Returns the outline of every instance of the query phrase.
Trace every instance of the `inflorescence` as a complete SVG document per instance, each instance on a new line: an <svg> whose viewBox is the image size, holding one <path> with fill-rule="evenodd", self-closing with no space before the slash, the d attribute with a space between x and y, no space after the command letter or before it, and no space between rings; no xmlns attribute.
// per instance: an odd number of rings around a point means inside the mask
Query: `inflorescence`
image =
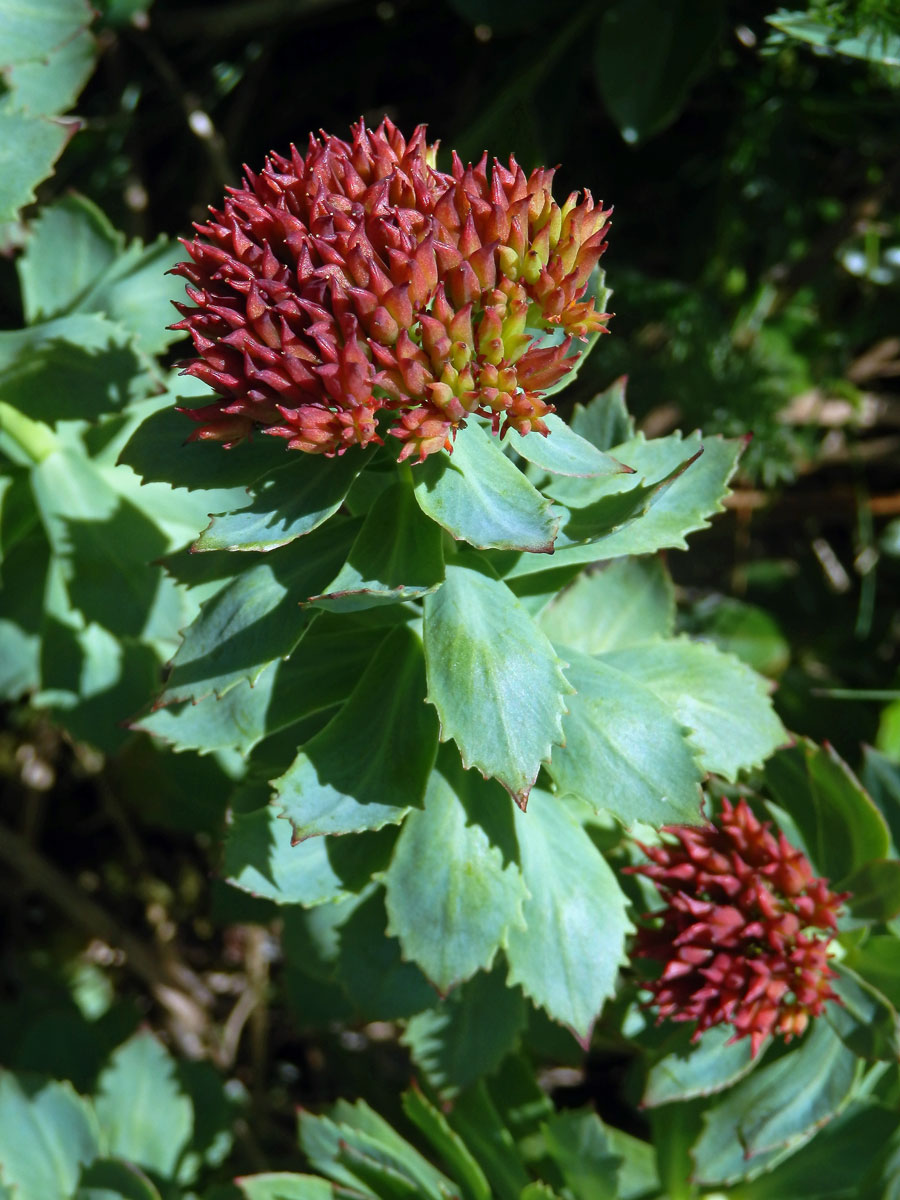
<svg viewBox="0 0 900 1200"><path fill-rule="evenodd" d="M628 869L654 881L665 907L647 915L653 923L640 929L634 954L663 963L661 976L644 984L661 1019L697 1022L695 1039L712 1026L725 1023L734 1027L734 1041L749 1035L754 1056L767 1035L776 1033L788 1039L805 1031L809 1018L820 1015L827 1001L836 998L827 981L835 976L826 962L838 911L846 896L831 892L825 880L815 877L805 855L758 820L743 799L733 808L726 798L718 821L699 827L675 825L664 828L677 842L643 848L651 862ZM824 937L814 931L830 931Z"/></svg>
<svg viewBox="0 0 900 1200"><path fill-rule="evenodd" d="M189 331L197 354L181 367L219 393L216 402L184 412L199 424L191 437L235 444L256 428L287 439L289 448L330 455L381 440L384 429L403 443L399 458L425 457L446 447L471 413L490 418L494 432L548 432L542 419L553 410L542 395L574 366L571 341L604 330L608 316L584 298L590 276L604 248L609 213L575 192L560 206L551 196L553 170L538 168L527 176L516 162L464 166L454 152L450 174L435 168L437 145L427 143L424 125L407 141L387 118L375 131L358 122L349 142L327 135L311 137L305 157L293 146L289 158L272 153L259 175L245 168L245 179L184 245L191 258L172 269L186 279L190 302L176 305L183 318L173 328Z"/></svg>

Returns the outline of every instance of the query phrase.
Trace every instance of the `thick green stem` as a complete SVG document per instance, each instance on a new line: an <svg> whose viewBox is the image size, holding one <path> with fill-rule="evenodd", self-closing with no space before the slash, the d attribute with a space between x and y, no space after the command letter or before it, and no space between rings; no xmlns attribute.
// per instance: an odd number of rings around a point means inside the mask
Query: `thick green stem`
<svg viewBox="0 0 900 1200"><path fill-rule="evenodd" d="M57 439L50 429L43 423L27 417L8 403L0 401L0 432L10 437L26 456L36 464L41 462L58 447Z"/></svg>

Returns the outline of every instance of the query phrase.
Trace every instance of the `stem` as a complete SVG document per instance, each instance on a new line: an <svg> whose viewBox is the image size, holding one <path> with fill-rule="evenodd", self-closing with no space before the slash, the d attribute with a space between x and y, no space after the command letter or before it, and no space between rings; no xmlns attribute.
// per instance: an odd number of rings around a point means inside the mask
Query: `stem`
<svg viewBox="0 0 900 1200"><path fill-rule="evenodd" d="M35 464L40 463L58 447L57 439L47 425L27 417L18 410L6 402L0 401L0 431L10 437L23 452Z"/></svg>

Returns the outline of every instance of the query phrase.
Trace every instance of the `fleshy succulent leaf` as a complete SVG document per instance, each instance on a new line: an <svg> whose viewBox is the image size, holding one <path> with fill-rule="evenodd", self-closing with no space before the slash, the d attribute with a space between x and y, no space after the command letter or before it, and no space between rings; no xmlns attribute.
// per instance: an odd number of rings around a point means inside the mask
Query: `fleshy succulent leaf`
<svg viewBox="0 0 900 1200"><path fill-rule="evenodd" d="M701 774L679 720L647 687L599 659L564 648L560 651L570 664L566 673L577 693L568 700L569 712L563 722L565 744L554 748L548 771L561 797L569 792L608 812L628 826L636 822L659 824L674 820L692 821L699 818Z"/></svg>
<svg viewBox="0 0 900 1200"><path fill-rule="evenodd" d="M666 705L676 719L690 731L689 740L698 752L698 763L706 770L733 781L741 770L759 766L789 736L774 711L764 680L734 656L723 653L711 645L681 637L604 653L603 661L648 688Z"/></svg>
<svg viewBox="0 0 900 1200"><path fill-rule="evenodd" d="M444 577L442 535L439 527L426 517L416 502L411 485L404 481L390 486L376 498L339 573L312 602L318 607L337 612L354 610L421 597L439 587Z"/></svg>
<svg viewBox="0 0 900 1200"><path fill-rule="evenodd" d="M412 811L405 819L390 866L384 876L390 932L399 938L406 958L417 963L442 994L480 970L489 968L511 925L523 926L522 905L528 894L516 862L503 862L503 855L477 820L480 806L509 806L509 799L497 784L481 780L476 773L464 771L452 747L443 746L429 781L423 810ZM428 879L428 888L422 888L422 879Z"/></svg>
<svg viewBox="0 0 900 1200"><path fill-rule="evenodd" d="M551 553L560 518L554 514L551 503L536 490L484 430L474 423L457 434L453 454L432 456L416 470L415 496L423 511L458 540L482 549L522 550L538 554Z"/></svg>
<svg viewBox="0 0 900 1200"><path fill-rule="evenodd" d="M511 927L508 936L509 983L519 984L530 998L556 1020L572 1029L585 1043L605 1001L612 995L619 969L625 958L625 938L631 927L627 914L627 901L610 867L564 800L536 790L527 814L515 813L522 875L531 895L523 907L526 929Z"/></svg>
<svg viewBox="0 0 900 1200"><path fill-rule="evenodd" d="M845 762L830 745L819 746L808 739L799 739L794 746L779 751L766 764L766 781L773 798L790 816L796 825L810 859L827 878L839 884L850 874L872 860L890 856L890 834L883 817Z"/></svg>
<svg viewBox="0 0 900 1200"><path fill-rule="evenodd" d="M602 653L622 649L671 635L674 629L675 617L674 585L662 561L657 557L615 559L598 569L583 572L567 587L560 591L540 614L538 624L552 640L588 654Z"/></svg>
<svg viewBox="0 0 900 1200"><path fill-rule="evenodd" d="M187 699L198 701L213 693L219 698L245 678L253 685L267 665L292 653L318 614L317 610L300 606L329 578L344 555L358 523L350 521L342 525L343 540L333 526L303 544L302 549L288 547L243 570L207 603L186 633L173 661L171 676L155 707Z"/></svg>
<svg viewBox="0 0 900 1200"><path fill-rule="evenodd" d="M628 473L630 469L615 459L599 450L588 441L577 434L557 415L551 414L544 419L549 431L547 436L534 431L511 439L508 445L523 459L549 473L562 476L592 477Z"/></svg>
<svg viewBox="0 0 900 1200"><path fill-rule="evenodd" d="M413 1016L408 1023L402 1039L410 1051L414 1062L430 1085L444 1098L450 1098L485 1075L491 1074L506 1055L513 1050L526 1024L527 1006L520 991L507 985L505 967L499 966L489 973L480 972L462 986L453 990L441 1003Z"/></svg>
<svg viewBox="0 0 900 1200"><path fill-rule="evenodd" d="M571 688L563 673L563 665L550 643L506 585L479 569L479 560L473 558L464 566L461 559L447 567L445 584L425 600L424 640L428 678L428 698L440 716L442 741L453 737L459 747L463 763L499 780L523 807L542 763L549 758L552 745L562 739L562 718Z"/></svg>
<svg viewBox="0 0 900 1200"><path fill-rule="evenodd" d="M213 516L212 522L193 546L193 551L233 550L238 551L269 551L285 545L312 532L334 515L343 502L354 480L366 463L362 454L334 461L306 456L276 470L254 485L254 498L249 506L236 512Z"/></svg>

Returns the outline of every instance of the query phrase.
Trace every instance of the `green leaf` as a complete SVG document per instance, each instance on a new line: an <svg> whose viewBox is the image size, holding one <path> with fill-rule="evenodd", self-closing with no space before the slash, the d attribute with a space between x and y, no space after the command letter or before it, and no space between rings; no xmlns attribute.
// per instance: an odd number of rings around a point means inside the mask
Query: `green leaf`
<svg viewBox="0 0 900 1200"><path fill-rule="evenodd" d="M875 923L887 922L900 913L900 862L896 859L874 859L859 868L846 878L844 886L851 894L847 903L852 917L857 920Z"/></svg>
<svg viewBox="0 0 900 1200"><path fill-rule="evenodd" d="M850 1050L860 1057L870 1060L881 1060L894 1064L900 1059L900 1020L896 1009L885 996L844 962L838 961L833 964L836 974L829 984L841 1003L827 1005L824 1016Z"/></svg>
<svg viewBox="0 0 900 1200"><path fill-rule="evenodd" d="M567 1186L576 1196L598 1200L619 1200L618 1175L622 1160L615 1152L603 1123L595 1113L587 1111L559 1112L544 1125L543 1132L548 1152L559 1168Z"/></svg>
<svg viewBox="0 0 900 1200"><path fill-rule="evenodd" d="M161 1200L159 1192L145 1174L132 1164L114 1158L96 1159L83 1170L74 1200Z"/></svg>
<svg viewBox="0 0 900 1200"><path fill-rule="evenodd" d="M772 615L764 609L726 596L714 595L703 600L689 612L686 624L687 631L693 635L711 641L722 651L734 654L753 669L771 678L778 678L788 665L791 655L790 645Z"/></svg>
<svg viewBox="0 0 900 1200"><path fill-rule="evenodd" d="M439 527L425 517L415 500L413 490L407 483L398 483L381 492L371 508L340 572L312 601L319 607L339 612L418 598L437 589L444 578L442 535Z"/></svg>
<svg viewBox="0 0 900 1200"><path fill-rule="evenodd" d="M405 1114L434 1148L455 1179L461 1183L466 1200L492 1200L489 1184L476 1160L470 1153L464 1141L451 1127L443 1113L428 1101L418 1087L414 1084L401 1098Z"/></svg>
<svg viewBox="0 0 900 1200"><path fill-rule="evenodd" d="M346 895L343 881L331 862L330 845L325 838L310 838L298 844L293 842L291 825L270 806L247 813L233 813L224 844L223 872L229 883L251 894L282 904L297 904L312 906L339 899Z"/></svg>
<svg viewBox="0 0 900 1200"><path fill-rule="evenodd" d="M900 1008L900 939L892 934L878 934L867 937L861 945L855 946L850 950L846 960L847 964L875 988L884 994L895 1008Z"/></svg>
<svg viewBox="0 0 900 1200"><path fill-rule="evenodd" d="M689 741L699 751L698 760L700 766L733 781L741 770L760 765L777 747L788 740L788 735L772 706L765 681L737 658L724 654L711 645L680 638L614 651L603 656L603 661L645 686L659 698L680 724L690 730Z"/></svg>
<svg viewBox="0 0 900 1200"><path fill-rule="evenodd" d="M686 548L685 535L709 525L708 516L719 511L744 443L709 436L701 443L699 433L684 439L678 434L646 441L642 435L615 448L615 456L633 467L637 474L596 481L557 478L547 487L565 503L563 488L570 500L580 499L590 505L593 492L599 494L594 507L581 508L575 525L569 524L557 540L553 567L592 562L629 555L653 553L662 548ZM547 569L547 564L532 555L521 555L502 571L508 580ZM595 529L599 539L575 544L564 544L573 532L590 534ZM641 477L660 480L657 484L641 485ZM599 536L601 527L612 530Z"/></svg>
<svg viewBox="0 0 900 1200"><path fill-rule="evenodd" d="M75 307L97 278L110 268L125 240L113 227L100 209L84 197L69 194L42 211L32 224L24 252L17 262L26 322L31 324L63 315Z"/></svg>
<svg viewBox="0 0 900 1200"><path fill-rule="evenodd" d="M386 934L386 916L382 896L377 891L357 907L340 927L337 976L356 1009L367 1020L400 1020L426 1009L434 1003L434 990L416 965L404 960L399 942Z"/></svg>
<svg viewBox="0 0 900 1200"><path fill-rule="evenodd" d="M800 739L793 747L779 751L766 765L766 782L773 799L786 810L795 823L815 868L836 886L841 886L844 879L871 860L888 857L890 848L889 832L882 817L851 771L830 745L819 747L807 739Z"/></svg>
<svg viewBox="0 0 900 1200"><path fill-rule="evenodd" d="M20 209L35 200L35 187L53 173L54 164L77 129L76 124L59 122L48 117L0 108L0 223L15 220ZM0 30L0 46L3 36Z"/></svg>
<svg viewBox="0 0 900 1200"><path fill-rule="evenodd" d="M660 557L648 558L629 558L612 561L600 569L583 573L541 612L538 623L550 639L587 654L618 650L672 634L674 629L675 611L674 586Z"/></svg>
<svg viewBox="0 0 900 1200"><path fill-rule="evenodd" d="M160 237L146 247L140 240L134 240L118 253L114 261L78 299L77 309L84 312L102 311L136 335L141 349L150 354L158 354L185 335L180 331L170 329L173 300L181 298L181 290L175 278L168 275L169 269L184 258L184 252L178 244L164 237Z"/></svg>
<svg viewBox="0 0 900 1200"><path fill-rule="evenodd" d="M297 840L321 833L350 833L400 822L410 807L421 807L437 748L437 724L432 711L424 704L425 676L421 645L413 632L401 625L384 641L345 705L321 732L309 741L287 772L274 782L278 802L293 826Z"/></svg>
<svg viewBox="0 0 900 1200"><path fill-rule="evenodd" d="M642 482L636 473L585 480L559 477L551 479L544 488L568 508L561 533L557 541L557 550L578 550L586 555L586 543L596 547L612 534L644 516L667 490L702 455L701 451L678 463L665 475L648 483Z"/></svg>
<svg viewBox="0 0 900 1200"><path fill-rule="evenodd" d="M829 22L808 11L789 11L779 10L776 14L765 18L768 23L781 32L818 48L828 48L831 52L888 66L900 66L900 33L877 27L873 24L862 23L858 30L842 32ZM862 16L866 11L864 6L860 6L859 11ZM879 9L872 5L873 14L878 14ZM886 19L891 8L885 8L884 13ZM892 12L890 18L895 24L896 20Z"/></svg>
<svg viewBox="0 0 900 1200"><path fill-rule="evenodd" d="M571 508L578 507L580 520L585 524L596 507L599 536L604 504L613 505L615 492L633 492L640 496L642 489L650 489L652 504L645 518L603 538L603 558L628 554L651 553L666 546L685 548L684 533L708 526L707 516L722 510L721 502L744 446L742 440L728 441L718 437L702 438L698 431L685 438L679 432L666 437L647 440L642 433L615 448L615 456L633 468L634 475L595 480L555 479L546 488L557 499ZM656 481L645 485L642 480Z"/></svg>
<svg viewBox="0 0 900 1200"><path fill-rule="evenodd" d="M621 1160L618 1182L618 1200L645 1200L649 1196L656 1196L661 1190L655 1147L649 1143L612 1126L605 1126L605 1133L610 1148Z"/></svg>
<svg viewBox="0 0 900 1200"><path fill-rule="evenodd" d="M576 433L557 414L549 414L544 420L549 430L546 436L533 430L524 436L518 435L507 444L522 458L549 473L566 476L591 477L628 473L628 468Z"/></svg>
<svg viewBox="0 0 900 1200"><path fill-rule="evenodd" d="M862 1065L826 1022L820 1019L798 1047L769 1065L761 1067L705 1112L703 1133L694 1148L695 1180L702 1185L726 1184L754 1176L767 1167L786 1148L796 1148L810 1140L821 1127L838 1114L852 1096Z"/></svg>
<svg viewBox="0 0 900 1200"><path fill-rule="evenodd" d="M468 542L474 547L526 551L542 554L551 553L560 520L551 513L551 503L540 494L506 456L497 441L473 421L457 434L452 455L444 453L430 456L415 469L415 496L424 513L448 531L455 539Z"/></svg>
<svg viewBox="0 0 900 1200"><path fill-rule="evenodd" d="M750 1040L746 1038L734 1042L732 1027L716 1026L706 1030L696 1042L690 1029L680 1029L668 1039L662 1050L674 1044L674 1048L665 1053L650 1067L641 1106L653 1107L710 1095L728 1088L748 1074L760 1060L752 1056Z"/></svg>
<svg viewBox="0 0 900 1200"><path fill-rule="evenodd" d="M114 490L101 472L85 457L67 449L52 453L32 469L32 489L48 539L61 565L61 579L65 582L70 600L88 621L94 620L117 633L138 636L145 632L159 598L171 587L151 561L170 547L167 540L152 520Z"/></svg>
<svg viewBox="0 0 900 1200"><path fill-rule="evenodd" d="M598 28L594 57L595 80L607 109L628 144L637 143L666 127L678 116L694 83L702 75L720 35L724 5L718 0L619 0L605 11Z"/></svg>
<svg viewBox="0 0 900 1200"><path fill-rule="evenodd" d="M70 109L93 72L98 51L96 39L87 29L83 29L44 56L8 67L4 76L11 93L7 107L38 115L50 116L63 113Z"/></svg>
<svg viewBox="0 0 900 1200"><path fill-rule="evenodd" d="M878 1196L880 1200L893 1200L893 1194L887 1191L866 1191L866 1186L879 1187L870 1177L871 1165L878 1162L897 1127L896 1112L866 1101L853 1101L844 1112L818 1132L815 1138L770 1171L756 1179L742 1184L728 1194L738 1200L861 1200L865 1196Z"/></svg>
<svg viewBox="0 0 900 1200"><path fill-rule="evenodd" d="M119 462L131 467L145 483L157 482L166 483L175 488L197 491L225 488L248 487L263 476L285 465L286 452L282 440L261 435L228 449L215 442L193 442L186 445L186 440L195 427L189 418L175 410L176 390L197 404L215 401L215 394L187 377L178 388L169 390L161 399L166 404L150 414L130 436L119 457ZM249 495L245 503L252 503Z"/></svg>
<svg viewBox="0 0 900 1200"><path fill-rule="evenodd" d="M0 1076L0 1168L4 1184L11 1189L15 1200L69 1200L75 1190L82 1164L90 1163L98 1155L99 1137L96 1120L88 1102L77 1095L70 1084L44 1080L37 1076L1 1071Z"/></svg>
<svg viewBox="0 0 900 1200"><path fill-rule="evenodd" d="M569 804L546 793L535 791L527 814L516 812L516 832L519 844L522 875L531 895L523 906L526 930L511 927L508 934L509 983L521 985L526 994L556 1020L570 1027L585 1044L604 1002L613 992L618 971L625 958L625 936L632 928L626 914L627 903L614 874L595 845L573 815Z"/></svg>
<svg viewBox="0 0 900 1200"><path fill-rule="evenodd" d="M704 1105L702 1101L689 1101L649 1110L647 1114L657 1166L661 1193L668 1200L696 1200L697 1190L693 1183L694 1170L690 1152L699 1135Z"/></svg>
<svg viewBox="0 0 900 1200"><path fill-rule="evenodd" d="M401 1040L409 1048L413 1061L434 1089L444 1098L451 1098L486 1074L491 1074L506 1055L513 1050L526 1023L526 1004L520 992L506 985L504 969L496 968L488 974L481 972L453 992L438 1005L429 1008L410 1019Z"/></svg>
<svg viewBox="0 0 900 1200"><path fill-rule="evenodd" d="M3 0L0 4L0 65L5 66L44 58L91 23L94 14L86 0L32 0L26 5L13 0Z"/></svg>
<svg viewBox="0 0 900 1200"><path fill-rule="evenodd" d="M200 702L184 701L160 708L132 723L132 728L144 730L181 750L196 749L202 752L233 748L246 755L264 738L347 699L385 634L384 630L348 630L336 632L321 619L317 620L295 650L286 660L278 660L267 665L251 687L242 680L219 699L211 694Z"/></svg>
<svg viewBox="0 0 900 1200"><path fill-rule="evenodd" d="M332 1119L320 1117L301 1111L299 1117L301 1146L313 1165L338 1183L353 1188L362 1184L363 1195L373 1194L380 1200L397 1195L408 1195L426 1200L442 1200L454 1194L451 1182L429 1163L364 1102L359 1100L354 1106L340 1100L333 1110ZM381 1191L370 1193L366 1184L370 1169L379 1166L387 1167L386 1186L404 1179L420 1190L411 1192Z"/></svg>
<svg viewBox="0 0 900 1200"><path fill-rule="evenodd" d="M384 876L390 933L399 938L406 957L416 962L442 994L482 968L489 968L511 925L523 926L522 904L528 894L515 862L504 863L500 849L492 843L479 821L479 807L510 805L507 797L497 786L463 770L455 751L443 746L428 783L424 810L411 812L405 820L390 866Z"/></svg>
<svg viewBox="0 0 900 1200"><path fill-rule="evenodd" d="M678 434L648 441L641 435L615 448L615 456L627 461L639 474L650 476L673 470L672 465L694 454L702 447L703 454L657 498L646 516L603 540L601 557L608 558L628 554L646 554L665 548L687 549L685 535L709 526L709 516L725 510L722 501L729 491L729 484L746 443L743 439L727 439L695 433L685 438Z"/></svg>
<svg viewBox="0 0 900 1200"><path fill-rule="evenodd" d="M342 504L353 481L365 465L368 457L363 451L334 459L299 453L293 462L272 472L254 486L255 497L249 507L228 514L214 515L211 523L192 547L193 551L228 550L251 551L270 551L307 535L328 520Z"/></svg>
<svg viewBox="0 0 900 1200"><path fill-rule="evenodd" d="M448 565L444 585L425 600L424 640L428 679L428 699L436 708L441 721L441 740L455 739L465 767L476 766L485 775L498 779L518 803L525 804L542 762L548 760L553 743L561 741L564 699L571 691L552 645L505 584L481 572L474 566Z"/></svg>
<svg viewBox="0 0 900 1200"><path fill-rule="evenodd" d="M181 700L199 700L213 693L220 697L245 678L255 684L268 664L292 654L312 621L318 616L316 610L300 606L332 576L336 565L342 560L357 523L348 521L324 530L301 545L271 553L255 565L249 565L205 604L200 614L187 631L174 659L171 680L157 702L157 707Z"/></svg>
<svg viewBox="0 0 900 1200"><path fill-rule="evenodd" d="M411 1016L434 1003L434 989L414 963L404 960L400 944L386 933L386 920L382 895L375 893L354 909L338 933L340 948L337 960L337 976L355 1008L368 1021L397 1021Z"/></svg>
<svg viewBox="0 0 900 1200"><path fill-rule="evenodd" d="M573 794L585 800L596 809L605 809L627 826L639 821L657 825L675 822L695 823L700 819L700 773L679 720L650 689L600 659L562 649L570 663L567 673L577 693L569 699L569 712L563 721L565 743L554 750L548 770L560 795Z"/></svg>
<svg viewBox="0 0 900 1200"><path fill-rule="evenodd" d="M112 409L118 409L143 396L155 384L128 331L98 314L77 314L46 322L21 330L0 333L0 392L3 400L35 420L52 423L77 419L95 420Z"/></svg>
<svg viewBox="0 0 900 1200"><path fill-rule="evenodd" d="M890 830L895 850L900 844L900 763L866 745L863 749L863 761L862 782L884 818Z"/></svg>
<svg viewBox="0 0 900 1200"><path fill-rule="evenodd" d="M235 1182L247 1200L330 1200L334 1195L333 1185L326 1180L316 1176L294 1174L286 1172L272 1172L253 1176L239 1177Z"/></svg>
<svg viewBox="0 0 900 1200"><path fill-rule="evenodd" d="M575 404L570 427L580 436L602 451L606 451L627 441L634 436L634 423L626 407L625 396L627 377L622 376L603 392L597 394L587 405Z"/></svg>
<svg viewBox="0 0 900 1200"><path fill-rule="evenodd" d="M175 1063L161 1044L148 1032L139 1032L118 1049L99 1079L95 1107L108 1152L159 1174L166 1179L173 1178L181 1154L190 1141L194 1122L192 1103L180 1090L175 1077Z"/></svg>
<svg viewBox="0 0 900 1200"><path fill-rule="evenodd" d="M495 1200L519 1200L522 1189L528 1186L529 1179L520 1154L509 1131L504 1125L483 1080L459 1097L448 1115L449 1122L476 1159L492 1187Z"/></svg>

